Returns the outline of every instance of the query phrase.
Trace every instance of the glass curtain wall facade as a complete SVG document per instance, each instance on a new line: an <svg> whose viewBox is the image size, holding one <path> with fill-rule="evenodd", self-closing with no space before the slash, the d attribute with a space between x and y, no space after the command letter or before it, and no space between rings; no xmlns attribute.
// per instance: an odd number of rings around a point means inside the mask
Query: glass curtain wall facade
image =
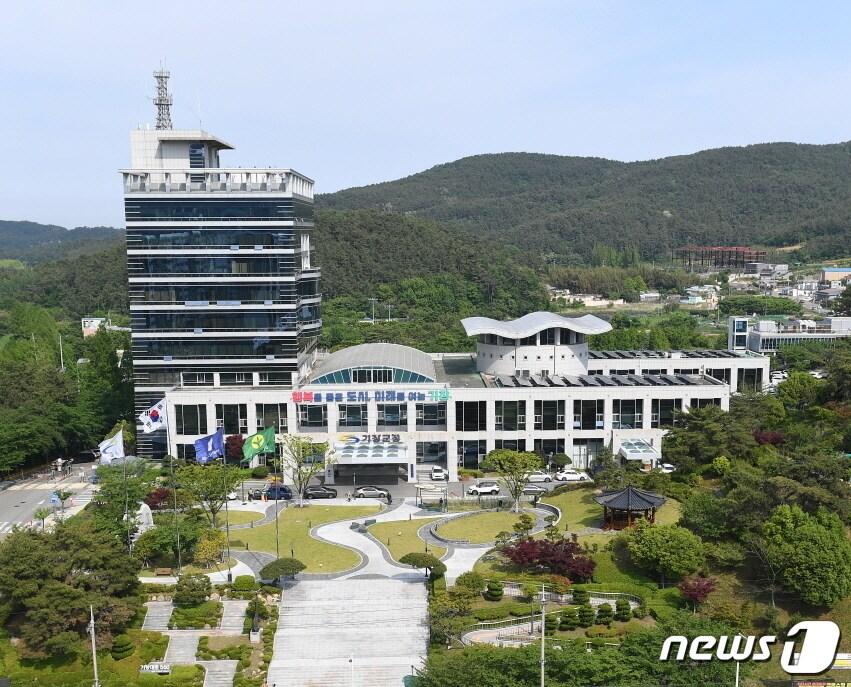
<svg viewBox="0 0 851 687"><path fill-rule="evenodd" d="M168 131L133 132L133 168L123 171L136 414L145 411L175 386L291 386L314 353L321 326L319 270L312 262L313 200L312 181L290 170L219 168L217 152L230 146L202 132ZM165 455L165 431L148 434L138 433L137 454L156 459ZM233 426L232 431L246 431L239 422L228 415L216 421Z"/></svg>

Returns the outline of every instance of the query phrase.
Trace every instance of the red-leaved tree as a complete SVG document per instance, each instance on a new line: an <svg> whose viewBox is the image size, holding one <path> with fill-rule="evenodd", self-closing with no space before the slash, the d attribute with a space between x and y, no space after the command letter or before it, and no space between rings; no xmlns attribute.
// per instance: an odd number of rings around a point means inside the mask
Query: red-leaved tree
<svg viewBox="0 0 851 687"><path fill-rule="evenodd" d="M703 603L716 588L716 582L715 578L711 578L699 576L685 578L679 583L678 587L683 597L691 601L695 612L698 605Z"/></svg>
<svg viewBox="0 0 851 687"><path fill-rule="evenodd" d="M228 435L225 440L225 453L228 460L242 460L243 456L243 447L245 440L243 436L238 434L233 435Z"/></svg>
<svg viewBox="0 0 851 687"><path fill-rule="evenodd" d="M164 504L172 498L172 490L164 487L158 487L150 492L148 495L144 497L144 502L153 510L162 508Z"/></svg>
<svg viewBox="0 0 851 687"><path fill-rule="evenodd" d="M586 581L590 579L595 567L595 562L583 555L583 548L575 541L564 539L557 541L525 539L514 544L506 545L501 552L513 563L524 570L532 572L548 572L566 577L573 581Z"/></svg>

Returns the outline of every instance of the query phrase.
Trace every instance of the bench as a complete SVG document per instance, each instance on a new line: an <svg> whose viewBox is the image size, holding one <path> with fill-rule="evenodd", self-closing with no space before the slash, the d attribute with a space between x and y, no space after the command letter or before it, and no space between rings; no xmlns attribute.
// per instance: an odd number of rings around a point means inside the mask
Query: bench
<svg viewBox="0 0 851 687"><path fill-rule="evenodd" d="M173 568L155 568L155 576L159 577L160 576L173 576Z"/></svg>

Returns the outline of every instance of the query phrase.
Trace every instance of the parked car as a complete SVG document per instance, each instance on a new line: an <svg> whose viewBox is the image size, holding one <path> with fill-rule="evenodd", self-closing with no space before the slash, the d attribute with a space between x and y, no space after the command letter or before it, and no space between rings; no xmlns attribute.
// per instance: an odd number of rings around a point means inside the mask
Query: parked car
<svg viewBox="0 0 851 687"><path fill-rule="evenodd" d="M537 470L528 474L526 478L528 482L552 482L552 475L544 470Z"/></svg>
<svg viewBox="0 0 851 687"><path fill-rule="evenodd" d="M557 481L576 482L591 481L591 479L585 472L581 472L574 469L564 469L555 474L555 478Z"/></svg>
<svg viewBox="0 0 851 687"><path fill-rule="evenodd" d="M544 496L549 492L544 488L535 484L527 483L523 490L523 495L534 496Z"/></svg>
<svg viewBox="0 0 851 687"><path fill-rule="evenodd" d="M259 500L262 499L263 494L263 490L259 488L249 489L247 494L249 499Z"/></svg>
<svg viewBox="0 0 851 687"><path fill-rule="evenodd" d="M313 485L305 488L304 495L305 498L311 498L315 499L324 498L337 498L337 490L321 485Z"/></svg>
<svg viewBox="0 0 851 687"><path fill-rule="evenodd" d="M467 491L468 494L477 496L482 495L498 495L500 492L500 486L498 482L489 480L481 481L476 484L469 487Z"/></svg>
<svg viewBox="0 0 851 687"><path fill-rule="evenodd" d="M448 473L443 467L437 466L433 466L431 472L431 479L434 481L445 481L449 479Z"/></svg>
<svg viewBox="0 0 851 687"><path fill-rule="evenodd" d="M230 501L238 500L239 499L239 495L236 491L232 491L227 494L227 499Z"/></svg>
<svg viewBox="0 0 851 687"><path fill-rule="evenodd" d="M388 490L374 486L362 486L354 490L354 498L361 498L370 497L373 498L388 498L390 494Z"/></svg>
<svg viewBox="0 0 851 687"><path fill-rule="evenodd" d="M270 485L264 493L268 501L269 500L290 500L293 496L291 488L286 485Z"/></svg>
<svg viewBox="0 0 851 687"><path fill-rule="evenodd" d="M667 463L660 463L659 468L663 473L668 474L675 472L678 469L673 464Z"/></svg>

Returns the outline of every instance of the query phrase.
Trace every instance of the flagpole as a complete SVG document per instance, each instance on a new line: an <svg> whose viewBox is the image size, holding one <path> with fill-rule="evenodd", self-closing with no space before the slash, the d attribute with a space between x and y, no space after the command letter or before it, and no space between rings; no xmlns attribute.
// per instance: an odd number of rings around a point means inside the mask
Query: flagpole
<svg viewBox="0 0 851 687"><path fill-rule="evenodd" d="M174 506L173 522L175 530L176 542L177 568L178 576L181 574L182 562L178 516L178 508L177 487L174 470L174 457L170 450L169 416L166 412L166 428L167 452L170 459L170 468L172 483Z"/></svg>
<svg viewBox="0 0 851 687"><path fill-rule="evenodd" d="M128 547L128 554L132 553L131 530L131 525L129 515L129 494L127 482L127 457L124 453L123 446L123 428L119 430L119 441L121 442L122 452L123 477L125 494L125 512L124 514L127 525Z"/></svg>
<svg viewBox="0 0 851 687"><path fill-rule="evenodd" d="M222 453L222 457L224 469L223 474L223 479L226 520L226 540L227 562L227 581L230 585L232 581L232 570L230 566L230 550L229 527L229 503L227 489L227 473L226 452L223 446Z"/></svg>
<svg viewBox="0 0 851 687"><path fill-rule="evenodd" d="M280 559L280 551L279 528L278 518L279 514L278 507L278 498L283 479L281 478L280 480L276 479L275 497L275 522L276 544L276 559ZM275 449L273 453L273 467L276 478L278 477L278 446L276 440L275 445Z"/></svg>
<svg viewBox="0 0 851 687"><path fill-rule="evenodd" d="M93 606L90 604L90 623L89 627L90 631L92 649L93 671L93 687L100 687L98 672L96 649L96 643L95 626L93 612Z"/></svg>

